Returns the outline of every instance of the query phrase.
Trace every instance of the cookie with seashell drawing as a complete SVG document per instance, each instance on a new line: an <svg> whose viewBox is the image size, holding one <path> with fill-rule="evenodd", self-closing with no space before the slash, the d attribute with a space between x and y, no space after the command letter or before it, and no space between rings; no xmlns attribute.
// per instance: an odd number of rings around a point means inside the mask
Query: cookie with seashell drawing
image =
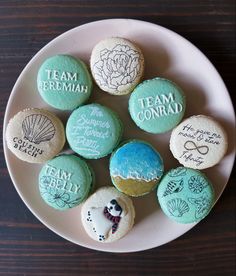
<svg viewBox="0 0 236 276"><path fill-rule="evenodd" d="M52 158L60 152L63 147L65 142L65 138L64 127L60 119L50 112L42 109L33 108L29 108L21 111L16 114L9 122L7 126L6 132L6 136L7 146L15 156L24 161L31 163L42 163Z"/></svg>
<svg viewBox="0 0 236 276"><path fill-rule="evenodd" d="M201 171L189 168L183 167L178 167L167 172L162 178L159 184L157 191L157 197L161 208L165 215L171 219L179 223L191 223L198 222L204 218L210 211L213 206L215 198L213 186L206 176Z"/></svg>

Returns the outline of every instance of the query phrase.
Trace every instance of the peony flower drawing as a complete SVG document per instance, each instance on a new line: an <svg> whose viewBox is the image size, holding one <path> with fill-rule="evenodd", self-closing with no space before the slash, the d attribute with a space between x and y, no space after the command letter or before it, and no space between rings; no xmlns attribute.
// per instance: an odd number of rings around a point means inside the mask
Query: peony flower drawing
<svg viewBox="0 0 236 276"><path fill-rule="evenodd" d="M113 48L111 50L105 49L100 52L100 59L94 64L93 68L94 76L99 85L102 87L108 88L114 91L114 90L118 92L122 90L123 87L128 85L132 83L136 78L140 76L141 72L140 71L141 68L140 63L141 59L140 54L136 51L132 49L127 45L118 44Z"/></svg>

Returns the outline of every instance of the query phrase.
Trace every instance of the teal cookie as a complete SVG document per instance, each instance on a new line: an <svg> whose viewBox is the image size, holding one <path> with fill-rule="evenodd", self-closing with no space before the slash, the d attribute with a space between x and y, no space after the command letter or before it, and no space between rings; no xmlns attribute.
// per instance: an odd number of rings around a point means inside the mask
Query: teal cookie
<svg viewBox="0 0 236 276"><path fill-rule="evenodd" d="M37 86L40 93L45 102L57 109L64 110L72 110L86 102L90 95L92 90L92 80L90 75L87 69L85 64L80 60L68 55L57 55L51 57L44 61L40 68L38 72L37 81Z"/></svg>
<svg viewBox="0 0 236 276"><path fill-rule="evenodd" d="M74 207L78 205L87 198L91 191L93 187L93 173L90 167L86 163L85 161L76 156L72 155L61 155L47 162L42 168L39 175L39 187L40 193L45 202L52 207L58 210L65 210Z"/></svg>
<svg viewBox="0 0 236 276"><path fill-rule="evenodd" d="M123 144L113 152L110 161L110 175L113 183L118 190L130 196L136 197L144 195L149 193L155 188L159 181L163 173L164 168L163 161L159 153L149 144L143 141L137 140L132 140Z"/></svg>
<svg viewBox="0 0 236 276"><path fill-rule="evenodd" d="M112 151L118 144L122 136L123 130L123 126L120 120L117 115L113 111L106 107L99 104L89 104L78 108L71 114L68 120L66 128L66 133L67 139L71 148L78 154L85 158L92 159L97 159L105 156L112 152Z"/></svg>
<svg viewBox="0 0 236 276"><path fill-rule="evenodd" d="M171 81L161 78L155 78L153 79L144 81L136 87L130 97L129 102L129 111L131 116L133 120L137 126L145 131L152 133L161 133L166 132L173 128L182 120L185 110L185 97L181 89L175 84Z"/></svg>
<svg viewBox="0 0 236 276"><path fill-rule="evenodd" d="M212 186L210 182L204 174L197 170L192 169L183 167L179 167L171 170L168 173L164 175L159 184L157 192L158 200L161 208L164 213L171 219L177 222L182 223L190 223L197 222L203 219L210 211L213 205L214 201L214 191Z"/></svg>

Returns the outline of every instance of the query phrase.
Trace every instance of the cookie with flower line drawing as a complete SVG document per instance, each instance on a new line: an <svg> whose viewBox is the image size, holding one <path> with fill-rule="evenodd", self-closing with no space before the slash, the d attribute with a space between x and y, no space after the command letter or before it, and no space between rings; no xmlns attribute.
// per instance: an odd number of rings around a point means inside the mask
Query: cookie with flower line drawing
<svg viewBox="0 0 236 276"><path fill-rule="evenodd" d="M92 52L90 62L91 71L94 79L97 84L102 90L114 95L124 95L130 93L140 81L143 75L144 69L144 59L143 55L141 51L135 44L128 40L123 38L119 38L111 37L113 38L108 38L101 41L95 46Z"/></svg>
<svg viewBox="0 0 236 276"><path fill-rule="evenodd" d="M39 175L39 189L42 199L50 206L58 210L66 210L74 207L78 205L87 198L90 193L93 186L94 179L93 178L94 176L92 171L85 161L74 155L62 155L56 157L45 164L42 168Z"/></svg>

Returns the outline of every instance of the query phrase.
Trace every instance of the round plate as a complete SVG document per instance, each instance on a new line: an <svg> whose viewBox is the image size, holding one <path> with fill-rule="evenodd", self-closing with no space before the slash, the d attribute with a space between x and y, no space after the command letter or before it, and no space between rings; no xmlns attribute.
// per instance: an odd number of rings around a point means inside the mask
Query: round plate
<svg viewBox="0 0 236 276"><path fill-rule="evenodd" d="M57 54L69 54L82 59L88 64L91 51L95 44L106 37L117 36L127 38L138 44L143 51L146 64L145 79L152 78L158 76L167 78L177 83L185 92L187 100L187 108L185 117L196 114L204 114L213 116L224 125L230 139L229 149L226 156L219 165L204 171L214 185L217 200L222 193L229 178L235 156L233 141L235 140L233 136L235 121L233 107L228 93L223 81L211 63L195 46L179 35L167 29L157 25L141 21L126 19L112 19L94 22L77 27L61 35L52 41L36 54L21 73L12 91L6 110L4 124L4 130L10 118L19 111L28 107L40 107L51 110L65 120L68 114L54 110L43 102L37 90L36 82L37 72L41 64L47 57ZM80 221L80 206L63 212L56 211L45 204L40 197L38 189L38 173L41 166L20 161L7 149L4 138L4 146L5 156L9 172L17 191L27 206L38 219L54 232L68 240L86 247L103 251L116 252L128 252L139 251L159 246L173 240L192 228L195 224L182 225L169 220L162 212L157 203L155 192L143 197L134 199L136 214L135 226L125 237L118 241L110 244L99 243L90 239L85 232ZM98 102L112 108L117 111L125 125L124 139L136 138L145 140L150 143L160 152L163 157L166 170L179 165L170 153L169 146L170 133L155 135L146 133L135 126L128 113L128 96L111 96L95 87L92 98L88 102ZM98 160L89 161L96 172L96 186L111 185L108 168L109 157Z"/></svg>

